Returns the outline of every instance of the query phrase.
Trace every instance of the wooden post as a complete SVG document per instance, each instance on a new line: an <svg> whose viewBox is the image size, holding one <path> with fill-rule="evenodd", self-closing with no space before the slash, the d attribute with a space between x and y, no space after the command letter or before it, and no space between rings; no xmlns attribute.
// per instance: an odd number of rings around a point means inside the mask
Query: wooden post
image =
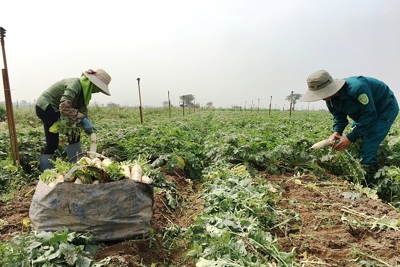
<svg viewBox="0 0 400 267"><path fill-rule="evenodd" d="M183 95L182 98L182 103L183 113L183 117L185 114L184 110L185 104L185 95Z"/></svg>
<svg viewBox="0 0 400 267"><path fill-rule="evenodd" d="M291 117L293 105L293 91L291 91L290 107L290 117Z"/></svg>
<svg viewBox="0 0 400 267"><path fill-rule="evenodd" d="M271 113L271 108L272 100L272 96L270 96L269 110L269 116Z"/></svg>
<svg viewBox="0 0 400 267"><path fill-rule="evenodd" d="M190 103L188 103L188 113L190 116L191 112Z"/></svg>
<svg viewBox="0 0 400 267"><path fill-rule="evenodd" d="M171 116L171 108L170 95L168 90L168 101L169 115L169 119Z"/></svg>
<svg viewBox="0 0 400 267"><path fill-rule="evenodd" d="M4 39L6 31L4 28L0 27L0 39L2 48L2 52L4 65L4 69L2 69L2 73L4 90L6 107L7 117L10 139L12 154L13 158L13 162L15 165L20 164L20 159L19 155L17 139L16 134L14 117L13 110L13 105L11 97L9 79L7 65L5 50Z"/></svg>
<svg viewBox="0 0 400 267"><path fill-rule="evenodd" d="M140 118L141 124L143 124L143 120L142 107L141 97L140 84L140 78L137 78L138 83L139 99L139 104Z"/></svg>

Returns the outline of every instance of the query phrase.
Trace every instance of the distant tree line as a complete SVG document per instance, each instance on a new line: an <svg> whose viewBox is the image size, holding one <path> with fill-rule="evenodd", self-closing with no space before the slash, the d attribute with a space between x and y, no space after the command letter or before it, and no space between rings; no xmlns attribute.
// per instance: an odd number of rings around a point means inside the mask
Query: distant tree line
<svg viewBox="0 0 400 267"><path fill-rule="evenodd" d="M193 94L189 94L187 95L183 95L179 97L180 101L179 102L179 106L182 107L189 107L194 108L192 107L198 108L200 107L200 103L196 103L195 101L195 97ZM213 102L207 102L206 105L207 108L212 108L213 106ZM163 101L162 104L165 107L169 106L169 101Z"/></svg>

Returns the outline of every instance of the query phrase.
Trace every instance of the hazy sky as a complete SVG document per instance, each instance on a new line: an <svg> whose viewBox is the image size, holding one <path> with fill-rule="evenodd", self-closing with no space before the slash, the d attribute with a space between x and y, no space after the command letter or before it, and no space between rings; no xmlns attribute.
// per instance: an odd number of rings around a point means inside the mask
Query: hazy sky
<svg viewBox="0 0 400 267"><path fill-rule="evenodd" d="M43 90L62 78L79 77L82 71L89 69L103 68L113 77L110 86L111 96L95 94L91 103L113 103L132 106L139 106L137 77L140 83L143 106L161 106L163 102L168 100L168 90L173 105L178 105L180 95L193 94L202 106L211 101L217 107L228 107L235 105L258 106L258 98L262 108L268 107L272 95L272 106L282 108L290 103L284 99L292 92L302 94L307 90L306 81L307 76L318 69L327 69L335 79L356 75L371 76L385 81L400 99L400 1L396 0L164 0L63 1L36 0L11 0L0 3L0 26L6 29L5 46L13 101L24 100L33 103ZM310 103L310 108L324 107L323 101ZM298 108L307 108L307 103L298 102ZM0 101L4 100L4 93L0 93Z"/></svg>

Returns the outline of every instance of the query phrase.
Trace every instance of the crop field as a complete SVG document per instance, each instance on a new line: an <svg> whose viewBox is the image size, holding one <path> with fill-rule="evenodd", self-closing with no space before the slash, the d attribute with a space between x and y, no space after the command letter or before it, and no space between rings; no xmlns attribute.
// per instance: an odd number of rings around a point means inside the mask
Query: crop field
<svg viewBox="0 0 400 267"><path fill-rule="evenodd" d="M97 129L97 152L119 163L141 161L149 171L154 191L154 203L150 231L138 238L108 242L95 242L89 233L72 232L66 225L62 231L42 233L34 230L28 214L32 198L41 175L38 169L38 158L44 146L44 135L42 126L33 109L14 109L20 164L13 164L7 124L0 114L0 194L0 266L75 266L79 267L104 266L144 267L179 266L195 267L286 266L400 266L400 120L396 121L378 151L380 166L373 184L366 185L363 177L364 173L357 156L360 143L355 143L345 152L337 152L328 147L316 150L309 149L313 144L331 136L332 117L327 111L290 111L201 109L194 111L190 110L155 108L144 109L142 124L137 108L91 106L89 110L89 117ZM55 156L60 161L68 161L64 148L65 141L63 137ZM89 135L82 134L81 141L83 150L88 152L90 145Z"/></svg>

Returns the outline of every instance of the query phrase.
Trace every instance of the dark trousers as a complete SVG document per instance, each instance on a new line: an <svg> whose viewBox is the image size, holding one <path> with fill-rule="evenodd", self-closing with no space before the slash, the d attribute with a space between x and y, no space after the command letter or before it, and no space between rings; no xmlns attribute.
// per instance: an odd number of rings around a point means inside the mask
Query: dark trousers
<svg viewBox="0 0 400 267"><path fill-rule="evenodd" d="M59 140L59 134L57 133L51 133L49 129L60 117L60 113L59 111L55 111L53 107L49 104L46 109L47 110L42 110L40 107L36 106L36 113L37 115L41 120L43 124L44 128L46 144L45 147L43 154L54 154L57 148L58 148ZM72 142L68 142L71 144L71 143L75 143L80 141L78 137L77 139Z"/></svg>

